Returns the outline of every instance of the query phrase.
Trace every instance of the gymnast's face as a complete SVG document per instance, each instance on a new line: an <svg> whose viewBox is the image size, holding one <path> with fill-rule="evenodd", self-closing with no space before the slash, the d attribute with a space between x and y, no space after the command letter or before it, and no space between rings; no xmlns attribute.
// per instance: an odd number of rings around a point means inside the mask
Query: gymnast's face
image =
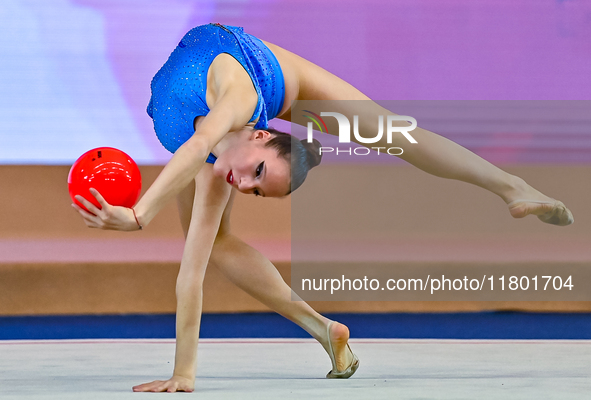
<svg viewBox="0 0 591 400"><path fill-rule="evenodd" d="M251 131L249 128L248 134L244 134L241 138L219 156L213 166L214 174L223 179L241 192L247 194L253 194L266 197L283 197L288 193L290 186L290 165L286 160L278 156L276 149L264 146L274 136L268 132L263 130Z"/></svg>

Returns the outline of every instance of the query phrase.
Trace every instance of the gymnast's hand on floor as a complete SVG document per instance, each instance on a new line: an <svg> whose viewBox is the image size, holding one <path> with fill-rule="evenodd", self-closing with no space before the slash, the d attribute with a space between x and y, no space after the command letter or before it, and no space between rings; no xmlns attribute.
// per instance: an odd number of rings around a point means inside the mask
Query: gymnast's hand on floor
<svg viewBox="0 0 591 400"><path fill-rule="evenodd" d="M109 205L96 189L90 189L91 194L96 198L102 209L100 209L90 202L78 194L75 198L89 211L87 211L75 204L71 204L81 215L86 225L91 228L97 228L107 230L132 231L140 229L138 223L135 218L133 210L130 208Z"/></svg>
<svg viewBox="0 0 591 400"><path fill-rule="evenodd" d="M191 379L179 376L174 376L166 381L157 380L152 382L139 385L133 387L133 392L164 392L164 391L172 393L177 391L192 392L194 389L194 379Z"/></svg>

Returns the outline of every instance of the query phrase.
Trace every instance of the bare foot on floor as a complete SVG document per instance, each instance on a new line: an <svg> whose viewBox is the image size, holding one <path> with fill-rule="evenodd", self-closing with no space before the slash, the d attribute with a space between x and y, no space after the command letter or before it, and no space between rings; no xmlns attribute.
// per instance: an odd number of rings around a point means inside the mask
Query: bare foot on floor
<svg viewBox="0 0 591 400"><path fill-rule="evenodd" d="M329 355L333 364L333 368L326 377L338 377L347 378L353 374L357 368L358 364L358 360L354 355L348 345L349 333L349 329L343 324L333 321L328 325ZM341 373L350 369L350 371L344 376L337 376ZM330 353L330 352L331 348L334 355L334 361Z"/></svg>
<svg viewBox="0 0 591 400"><path fill-rule="evenodd" d="M515 191L510 198L506 199L511 215L515 218L523 218L531 214L536 215L543 222L560 226L564 226L572 224L574 220L572 213L563 203L547 196L543 194L529 185L519 178L521 183L518 190Z"/></svg>

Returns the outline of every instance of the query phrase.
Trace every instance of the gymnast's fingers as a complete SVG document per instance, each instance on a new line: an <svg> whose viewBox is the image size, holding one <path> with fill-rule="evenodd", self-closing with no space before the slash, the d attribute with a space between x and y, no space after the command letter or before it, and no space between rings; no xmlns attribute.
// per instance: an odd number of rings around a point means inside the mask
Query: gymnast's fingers
<svg viewBox="0 0 591 400"><path fill-rule="evenodd" d="M135 392L139 392L152 391L152 389L162 384L165 381L157 380L151 382L134 386L132 389Z"/></svg>
<svg viewBox="0 0 591 400"><path fill-rule="evenodd" d="M97 216L101 214L101 210L98 208L92 203L80 195L76 195L75 198L77 200L91 213Z"/></svg>
<svg viewBox="0 0 591 400"><path fill-rule="evenodd" d="M96 228L98 225L95 220L98 217L91 213L90 213L74 203L72 203L72 207L77 210L82 217L84 221L87 226L92 228Z"/></svg>
<svg viewBox="0 0 591 400"><path fill-rule="evenodd" d="M91 188L89 191L97 200L100 205L102 210L103 210L107 207L109 207L111 206L98 191L97 189Z"/></svg>
<svg viewBox="0 0 591 400"><path fill-rule="evenodd" d="M169 385L168 389L166 391L170 393L176 392L179 385L179 383L177 382L173 382L173 383Z"/></svg>

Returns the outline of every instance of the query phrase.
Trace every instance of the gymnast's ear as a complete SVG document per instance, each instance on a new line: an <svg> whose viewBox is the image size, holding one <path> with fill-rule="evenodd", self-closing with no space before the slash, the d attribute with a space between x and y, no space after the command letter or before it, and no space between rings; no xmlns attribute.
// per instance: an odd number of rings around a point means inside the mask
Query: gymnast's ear
<svg viewBox="0 0 591 400"><path fill-rule="evenodd" d="M265 129L253 129L250 136L251 139L265 139L269 140L273 137L272 133Z"/></svg>

